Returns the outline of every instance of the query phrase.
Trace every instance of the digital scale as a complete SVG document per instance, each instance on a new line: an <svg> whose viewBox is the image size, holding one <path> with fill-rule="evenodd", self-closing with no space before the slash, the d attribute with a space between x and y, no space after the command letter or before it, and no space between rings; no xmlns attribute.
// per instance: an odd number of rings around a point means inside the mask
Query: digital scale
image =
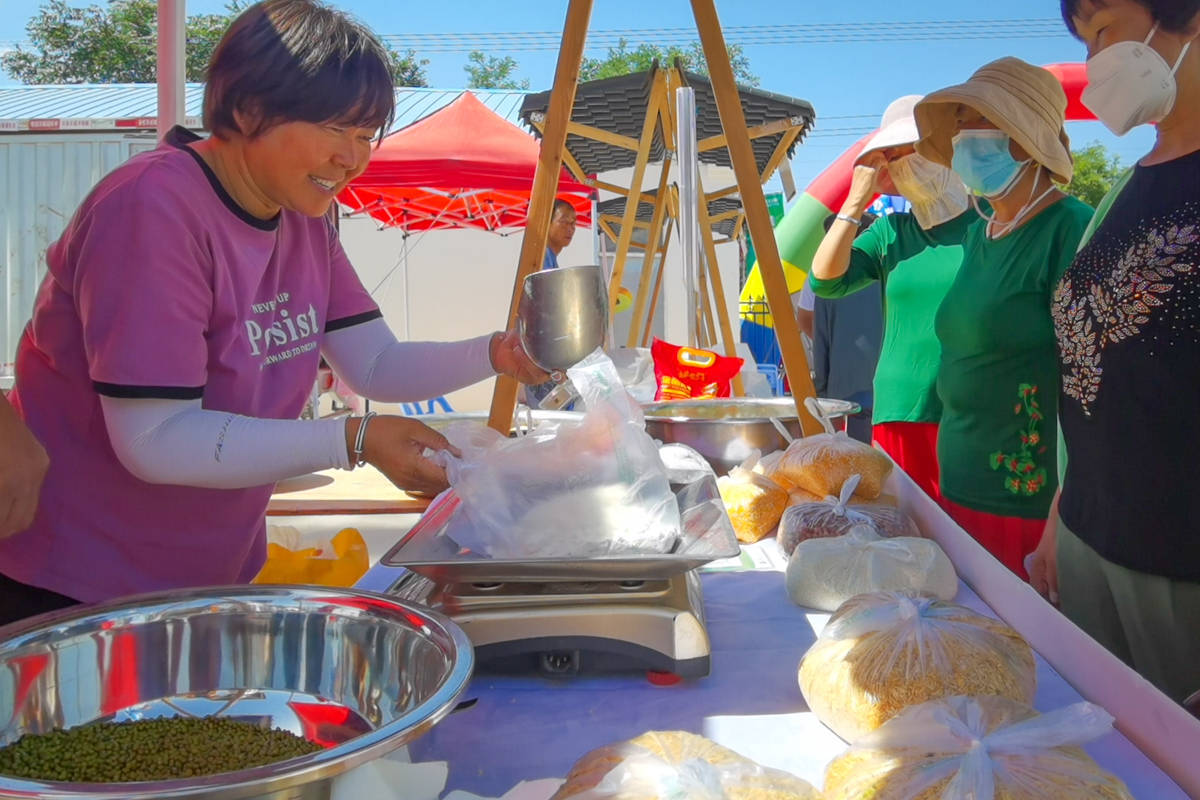
<svg viewBox="0 0 1200 800"><path fill-rule="evenodd" d="M389 593L430 607L454 619L474 644L478 672L536 674L553 677L631 671L671 673L689 679L709 674L710 656L698 567L713 560L736 556L740 550L714 480L711 476L675 489L681 512L681 533L670 553L566 560L559 558L515 560L492 559L463 551L444 534L459 499L450 491L438 499L405 537L380 561L409 571L390 588Z"/></svg>

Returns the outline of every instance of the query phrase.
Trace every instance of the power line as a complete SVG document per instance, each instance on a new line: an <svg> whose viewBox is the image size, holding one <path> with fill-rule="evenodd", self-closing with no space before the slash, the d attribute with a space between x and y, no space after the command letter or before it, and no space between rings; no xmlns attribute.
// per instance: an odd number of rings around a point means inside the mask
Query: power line
<svg viewBox="0 0 1200 800"><path fill-rule="evenodd" d="M728 26L723 29L727 43L745 46L873 42L1053 38L1065 36L1062 21L1056 17L1048 18L1004 20L941 20L850 23L824 23L760 26ZM385 34L379 37L395 47L417 50L422 53L459 52L477 49L503 49L509 51L531 51L558 50L562 35L557 31L508 31L502 32ZM602 48L619 46L622 39L634 45L643 41L666 47L690 45L698 38L693 28L637 28L593 30L588 33L585 49L592 51Z"/></svg>

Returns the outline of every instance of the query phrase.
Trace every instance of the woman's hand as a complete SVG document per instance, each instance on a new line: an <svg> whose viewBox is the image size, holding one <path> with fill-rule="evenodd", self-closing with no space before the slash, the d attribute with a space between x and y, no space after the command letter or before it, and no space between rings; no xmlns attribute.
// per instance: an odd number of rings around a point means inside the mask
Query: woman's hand
<svg viewBox="0 0 1200 800"><path fill-rule="evenodd" d="M46 452L5 399L0 394L0 540L27 528L32 522L36 513L41 485L48 469L49 461Z"/></svg>
<svg viewBox="0 0 1200 800"><path fill-rule="evenodd" d="M535 385L546 382L551 376L532 362L521 344L518 331L514 329L492 336L489 348L491 363L497 373L512 377L522 384Z"/></svg>
<svg viewBox="0 0 1200 800"><path fill-rule="evenodd" d="M1028 569L1031 585L1052 604L1057 606L1059 601L1056 540L1058 520L1057 513L1052 511L1040 542L1030 557Z"/></svg>
<svg viewBox="0 0 1200 800"><path fill-rule="evenodd" d="M875 151L866 155L854 168L851 187L842 211L852 216L860 217L870 205L876 195L880 193L879 182L882 172L887 168L887 161L882 152Z"/></svg>
<svg viewBox="0 0 1200 800"><path fill-rule="evenodd" d="M363 450L365 460L377 468L400 489L435 495L449 486L444 469L423 455L425 450L448 450L456 455L461 455L443 435L414 419L398 416L372 416L367 425ZM347 450L353 462L353 447L362 418L351 418L346 425Z"/></svg>

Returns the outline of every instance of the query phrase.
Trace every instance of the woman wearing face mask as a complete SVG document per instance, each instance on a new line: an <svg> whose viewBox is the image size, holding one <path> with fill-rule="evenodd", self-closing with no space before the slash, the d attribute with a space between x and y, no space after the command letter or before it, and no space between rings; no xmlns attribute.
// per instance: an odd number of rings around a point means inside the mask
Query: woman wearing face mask
<svg viewBox="0 0 1200 800"><path fill-rule="evenodd" d="M937 388L944 405L938 447L944 505L953 518L1006 566L1025 579L1024 559L1039 542L1056 487L1056 425L1058 372L1050 303L1053 290L1072 257L1093 210L1055 187L1070 182L1074 168L1063 123L1067 97L1051 73L1011 57L981 67L966 83L932 93L916 106L915 117L921 135L915 150L938 164L950 165L974 194L986 198L990 214L973 198L977 210L988 222L967 231L961 269L938 311L935 326L943 350Z"/></svg>
<svg viewBox="0 0 1200 800"><path fill-rule="evenodd" d="M1189 485L1200 439L1195 410L1200 382L1200 47L1200 0L1061 0L1067 27L1087 45L1089 84L1082 101L1118 136L1138 125L1157 122L1156 144L1103 200L1085 242L1058 287L1053 305L1061 374L1060 422L1068 459L1060 497L1033 562L1032 582L1077 624L1177 701L1200 689L1200 644L1195 621L1200 615L1200 496Z"/></svg>
<svg viewBox="0 0 1200 800"><path fill-rule="evenodd" d="M883 114L879 132L868 142L855 167L851 191L813 258L810 280L815 294L829 298L846 296L878 281L883 284L885 320L883 345L874 377L873 439L932 497L939 498L936 450L938 423L943 409L935 388L941 350L934 331L933 317L961 264L963 239L968 227L982 223L969 209L966 188L953 172L916 154L913 145L918 136L912 110L921 97L912 95L896 99ZM877 193L906 196L913 211L883 216L857 237L857 223Z"/></svg>

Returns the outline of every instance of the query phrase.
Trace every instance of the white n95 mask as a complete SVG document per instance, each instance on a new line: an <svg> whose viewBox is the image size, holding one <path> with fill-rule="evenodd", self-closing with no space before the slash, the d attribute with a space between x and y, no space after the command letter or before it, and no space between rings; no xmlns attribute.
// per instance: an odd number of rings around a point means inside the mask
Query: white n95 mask
<svg viewBox="0 0 1200 800"><path fill-rule="evenodd" d="M1136 126L1159 121L1169 114L1175 103L1177 88L1174 76L1192 42L1185 44L1174 66L1169 66L1162 56L1148 44L1158 29L1156 23L1143 42L1127 41L1115 43L1091 57L1086 64L1088 83L1081 96L1082 103L1107 127L1120 137Z"/></svg>

